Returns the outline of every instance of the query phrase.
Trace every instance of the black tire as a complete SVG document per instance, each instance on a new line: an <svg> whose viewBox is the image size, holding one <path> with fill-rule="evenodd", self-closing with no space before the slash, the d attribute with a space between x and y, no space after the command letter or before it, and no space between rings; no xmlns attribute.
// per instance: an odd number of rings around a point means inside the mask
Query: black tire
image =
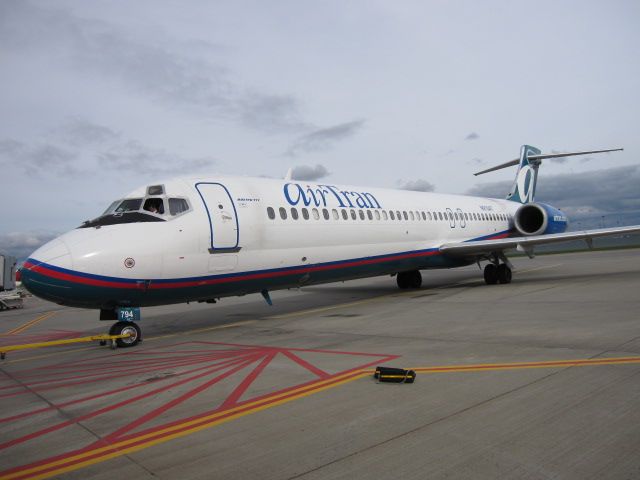
<svg viewBox="0 0 640 480"><path fill-rule="evenodd" d="M409 283L407 277L406 272L401 272L396 275L397 285L400 289L405 289L409 288Z"/></svg>
<svg viewBox="0 0 640 480"><path fill-rule="evenodd" d="M421 287L422 283L422 276L420 272L421 271L416 270L415 271L409 272L408 271L409 284L409 288L414 289L418 289Z"/></svg>
<svg viewBox="0 0 640 480"><path fill-rule="evenodd" d="M493 264L489 264L485 266L484 271L484 279L487 285L494 285L498 282L498 278L497 267Z"/></svg>
<svg viewBox="0 0 640 480"><path fill-rule="evenodd" d="M500 284L507 284L511 283L512 277L512 272L510 268L505 264L500 264L497 268L497 279Z"/></svg>
<svg viewBox="0 0 640 480"><path fill-rule="evenodd" d="M140 327L134 322L116 322L111 328L109 332L110 335L118 335L129 334L129 337L116 339L117 346L121 348L125 348L134 346L142 340L142 333Z"/></svg>

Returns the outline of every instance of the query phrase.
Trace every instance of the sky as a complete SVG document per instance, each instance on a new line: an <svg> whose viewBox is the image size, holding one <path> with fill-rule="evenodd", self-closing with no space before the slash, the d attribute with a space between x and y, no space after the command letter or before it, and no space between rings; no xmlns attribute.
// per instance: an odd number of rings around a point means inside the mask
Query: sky
<svg viewBox="0 0 640 480"><path fill-rule="evenodd" d="M548 152L624 147L625 152L543 163L537 197L564 209L571 215L640 212L640 138L637 119L640 108L640 3L636 1L325 1L91 0L0 0L0 174L4 207L0 211L0 252L22 253L100 213L114 200L142 185L180 174L218 174L281 177L292 167L295 178L335 183L505 197L516 171L509 168L477 178L471 173L518 157L520 145L528 143Z"/></svg>

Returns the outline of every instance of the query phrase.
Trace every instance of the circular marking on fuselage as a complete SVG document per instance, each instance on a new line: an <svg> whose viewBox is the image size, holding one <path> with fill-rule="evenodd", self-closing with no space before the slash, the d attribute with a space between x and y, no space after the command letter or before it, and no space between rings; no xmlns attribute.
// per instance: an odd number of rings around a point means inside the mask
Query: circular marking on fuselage
<svg viewBox="0 0 640 480"><path fill-rule="evenodd" d="M132 258L130 257L125 259L124 264L126 268L133 268L135 265L135 260Z"/></svg>

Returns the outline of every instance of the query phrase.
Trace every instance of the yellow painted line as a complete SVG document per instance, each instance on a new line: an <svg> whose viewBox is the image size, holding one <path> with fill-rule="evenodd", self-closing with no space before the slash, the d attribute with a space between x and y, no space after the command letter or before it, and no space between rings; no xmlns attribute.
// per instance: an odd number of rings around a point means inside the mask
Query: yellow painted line
<svg viewBox="0 0 640 480"><path fill-rule="evenodd" d="M84 452L25 470L18 471L0 478L7 480L23 477L34 479L43 479L69 472L113 458L137 451L175 439L261 411L299 399L352 381L367 375L369 372L351 372L344 375L321 381L314 385L301 387L292 391L282 393L271 398L263 399L197 419L116 443ZM78 462L71 465L64 465L71 462ZM58 469L48 470L58 465ZM82 460L86 457L94 457L98 457ZM159 435L164 435L159 438L153 438ZM146 439L143 443L137 443Z"/></svg>
<svg viewBox="0 0 640 480"><path fill-rule="evenodd" d="M622 357L587 359L576 359L552 361L532 362L525 362L494 364L457 365L411 368L418 373L432 373L492 371L499 370L525 369L542 368L558 368L588 366L631 364L635 364L640 363L640 357Z"/></svg>
<svg viewBox="0 0 640 480"><path fill-rule="evenodd" d="M5 333L0 335L1 336L9 336L18 334L23 332L35 325L53 316L57 312L48 312L41 315L34 319L29 321L24 324L17 327Z"/></svg>
<svg viewBox="0 0 640 480"><path fill-rule="evenodd" d="M14 345L0 346L0 353L4 354L13 351L28 349L42 348L52 346L95 341L110 340L124 338L128 338L130 334L125 334L113 335L104 334L100 335L97 335L85 337L80 337L68 339L64 339L33 343L29 344L18 344Z"/></svg>
<svg viewBox="0 0 640 480"><path fill-rule="evenodd" d="M115 443L108 446L98 448L7 475L0 478L7 480L23 477L34 479L43 479L73 471L130 453L138 451L201 431L255 413L349 383L373 374L373 370L364 370L357 372L350 372L337 377L321 381L313 385L303 386L288 392L283 392L266 399L262 399L196 419ZM630 364L640 364L640 357L619 357L615 358L579 359L533 362L501 363L437 366L412 368L418 374L470 371L482 371L539 368L558 368L580 366L592 366Z"/></svg>

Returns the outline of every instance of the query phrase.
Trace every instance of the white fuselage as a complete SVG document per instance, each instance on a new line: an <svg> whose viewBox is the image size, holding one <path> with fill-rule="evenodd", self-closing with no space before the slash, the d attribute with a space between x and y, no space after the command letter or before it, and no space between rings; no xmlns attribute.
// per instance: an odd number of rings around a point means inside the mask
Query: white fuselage
<svg viewBox="0 0 640 480"><path fill-rule="evenodd" d="M62 303L103 308L120 305L144 305L213 298L264 290L398 272L404 270L458 266L431 251L446 243L506 236L512 227L512 217L520 204L510 201L475 197L270 179L217 176L211 179L181 178L164 182L162 195L150 195L147 186L132 192L124 199L162 200L166 211L161 215L140 209L142 220L123 221L134 213L116 214L102 225L99 220L65 234L36 251L24 266L44 276L25 283L34 293ZM172 216L168 210L173 199L180 199L189 209ZM76 284L77 302L71 287ZM99 300L101 287L105 299Z"/></svg>

